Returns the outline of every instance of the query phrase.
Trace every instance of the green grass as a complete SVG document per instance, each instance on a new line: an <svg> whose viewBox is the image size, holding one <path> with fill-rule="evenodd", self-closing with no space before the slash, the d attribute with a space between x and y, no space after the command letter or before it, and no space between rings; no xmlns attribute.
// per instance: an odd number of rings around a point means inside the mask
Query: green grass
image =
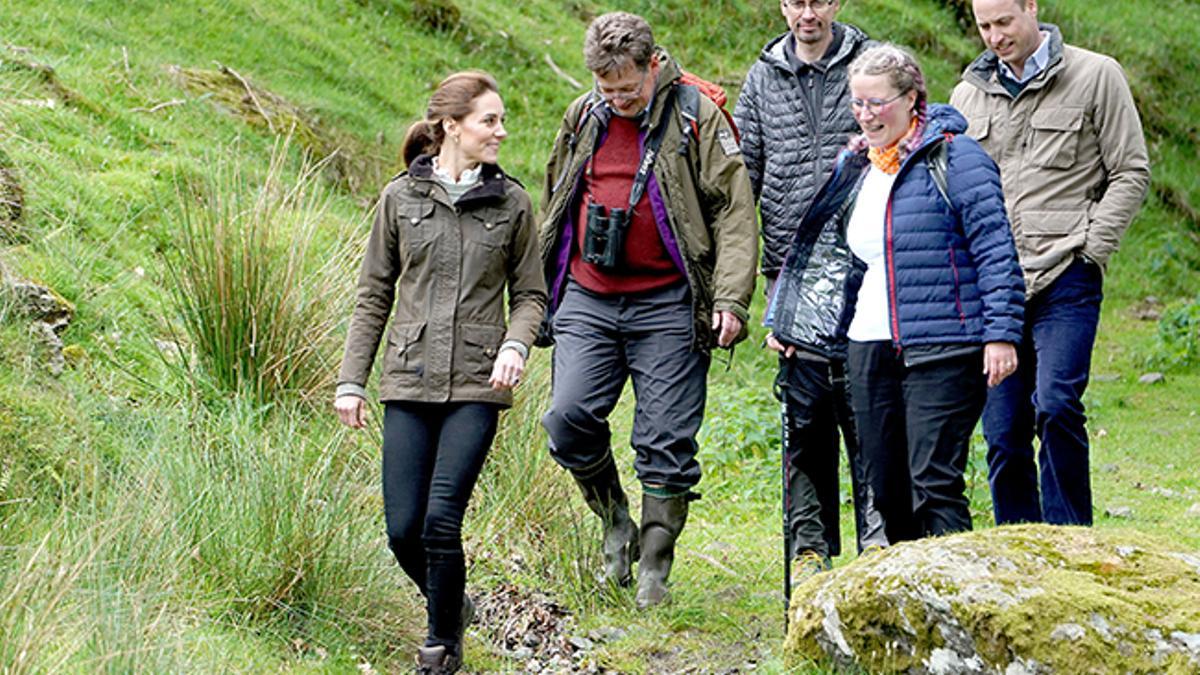
<svg viewBox="0 0 1200 675"><path fill-rule="evenodd" d="M393 563L384 541L376 452L381 410L373 406L369 432L339 430L321 401L338 356L335 329L349 315L352 271L330 286L303 287L322 264L353 267L372 198L396 166L397 145L435 84L449 71L476 66L497 74L508 110L510 136L501 161L537 195L543 163L565 105L582 90L552 72L548 59L587 87L579 46L587 18L616 7L643 13L685 68L725 85L731 98L762 44L785 29L776 3L529 0L518 7L479 0L456 0L460 24L434 29L417 3L382 0L40 3L0 0L0 159L22 182L24 218L0 233L0 258L12 271L48 284L77 307L64 338L76 356L59 379L45 373L43 349L30 343L25 321L0 298L0 672L346 672L403 670L423 630L421 601ZM576 613L575 635L616 625L627 637L598 645L590 659L621 672L758 667L783 672L777 405L769 391L776 365L755 325L729 366L715 360L701 458L706 472L676 559L674 603L643 614L633 608L631 593L598 587L598 526L564 473L549 459L538 422L548 388L548 353L536 352L516 406L507 413L466 522L471 588L480 592L506 585L544 592ZM1199 457L1200 373L1130 308L1154 294L1174 310L1194 301L1200 275L1199 185L1193 172L1200 104L1186 75L1199 67L1200 6L1184 0L1145 3L1042 2L1042 18L1060 23L1069 41L1116 55L1129 73L1148 131L1154 168L1153 193L1112 264L1089 404L1098 527L1133 527L1200 547L1191 505L1200 501L1194 467ZM270 232L289 237L289 254L271 253L281 242L251 248L262 265L291 274L297 306L311 301L313 331L291 332L278 354L312 348L311 380L269 391L216 377L218 361L201 359L199 329L215 322L196 314L190 332L177 304L214 284L180 295L165 261L179 261L179 275L201 273L198 224L216 212L198 205L254 197L265 184L281 194L300 184L313 199L276 214L308 213L307 226ZM957 29L950 0L844 2L842 18L921 53L934 100L945 100L960 70L980 49L978 39ZM485 627L475 626L467 643L472 670L518 671L523 665L490 650ZM992 524L980 438L967 476L977 528ZM324 155L337 150L320 175L306 181L302 150ZM629 394L614 417L615 438L629 437ZM624 481L638 502L629 447L620 446ZM233 310L267 302L251 293L229 307L200 302L192 308ZM1165 383L1142 386L1136 378L1150 368L1165 370ZM845 509L843 549L853 550L853 525ZM294 138L285 158L272 152L290 129ZM1105 509L1131 507L1132 519L1107 518ZM193 188L210 200L179 202ZM182 343L190 371L168 343ZM306 242L313 257L290 258Z"/></svg>

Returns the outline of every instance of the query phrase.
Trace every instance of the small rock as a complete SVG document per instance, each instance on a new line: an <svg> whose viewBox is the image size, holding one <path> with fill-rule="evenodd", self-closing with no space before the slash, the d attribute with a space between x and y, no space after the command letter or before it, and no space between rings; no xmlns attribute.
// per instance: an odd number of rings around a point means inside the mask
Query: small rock
<svg viewBox="0 0 1200 675"><path fill-rule="evenodd" d="M523 636L522 643L526 646L535 649L542 644L542 638L536 633L532 632L528 632Z"/></svg>
<svg viewBox="0 0 1200 675"><path fill-rule="evenodd" d="M1118 465L1110 463L1102 466L1101 471L1105 473L1117 473L1119 469Z"/></svg>
<svg viewBox="0 0 1200 675"><path fill-rule="evenodd" d="M1171 633L1172 640L1180 644L1193 654L1200 655L1200 633L1186 633L1177 631Z"/></svg>
<svg viewBox="0 0 1200 675"><path fill-rule="evenodd" d="M606 626L595 629L589 632L588 637L597 642L613 642L625 639L627 636L627 632L619 627Z"/></svg>
<svg viewBox="0 0 1200 675"><path fill-rule="evenodd" d="M526 662L524 667L527 672L534 673L540 673L542 670L542 664L535 659L531 659Z"/></svg>
<svg viewBox="0 0 1200 675"><path fill-rule="evenodd" d="M1135 546L1117 546L1116 550L1119 556L1123 558L1128 558L1135 554L1138 550ZM1102 619L1104 618L1094 614L1093 618L1098 618Z"/></svg>
<svg viewBox="0 0 1200 675"><path fill-rule="evenodd" d="M1103 374L1094 374L1090 376L1091 380L1096 382L1109 383L1120 381L1120 374L1105 373Z"/></svg>
<svg viewBox="0 0 1200 675"><path fill-rule="evenodd" d="M1193 503L1185 513L1186 516L1196 518L1200 518L1200 503Z"/></svg>
<svg viewBox="0 0 1200 675"><path fill-rule="evenodd" d="M1105 509L1105 513L1106 517L1113 518L1128 519L1133 517L1133 512L1132 508L1124 506L1118 506L1116 507L1110 507Z"/></svg>
<svg viewBox="0 0 1200 675"><path fill-rule="evenodd" d="M510 653L512 659L522 661L529 659L533 656L533 652L530 648L521 646Z"/></svg>
<svg viewBox="0 0 1200 675"><path fill-rule="evenodd" d="M568 639L568 643L577 649L583 651L588 651L594 648L594 642L586 637L580 636L573 636Z"/></svg>
<svg viewBox="0 0 1200 675"><path fill-rule="evenodd" d="M1096 433L1096 438L1105 438L1108 436L1108 432L1105 428L1100 428Z"/></svg>
<svg viewBox="0 0 1200 675"><path fill-rule="evenodd" d="M1067 623L1056 626L1051 633L1050 638L1053 640L1064 640L1077 641L1085 637L1086 631L1084 627L1078 624L1072 623Z"/></svg>
<svg viewBox="0 0 1200 675"><path fill-rule="evenodd" d="M1156 495L1168 498L1176 498L1180 496L1178 492L1169 488L1163 488L1158 486L1151 488L1151 492Z"/></svg>
<svg viewBox="0 0 1200 675"><path fill-rule="evenodd" d="M1113 641L1113 636L1109 622L1101 615L1097 613L1093 613L1090 618L1089 622L1092 627L1101 637L1110 642ZM1133 548L1131 547L1118 547L1119 554L1121 548ZM1121 553L1122 557L1129 557L1125 554Z"/></svg>
<svg viewBox="0 0 1200 675"><path fill-rule="evenodd" d="M1147 373L1139 377L1139 383L1146 385L1160 384L1165 381L1165 376L1159 372L1150 372L1152 373Z"/></svg>

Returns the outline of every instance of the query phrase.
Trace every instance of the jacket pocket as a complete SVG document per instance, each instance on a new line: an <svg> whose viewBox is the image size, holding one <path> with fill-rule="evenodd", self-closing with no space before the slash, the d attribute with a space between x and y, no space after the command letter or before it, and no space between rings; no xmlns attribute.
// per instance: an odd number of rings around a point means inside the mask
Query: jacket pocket
<svg viewBox="0 0 1200 675"><path fill-rule="evenodd" d="M436 224L433 216L436 204L432 201L416 201L403 203L396 207L396 211L399 222L399 230L402 234L401 240L413 243L419 243L431 241L437 234Z"/></svg>
<svg viewBox="0 0 1200 675"><path fill-rule="evenodd" d="M965 325L966 321L966 317L963 306L961 290L961 280L953 246L948 248L948 253L953 282L953 292L956 309L960 323Z"/></svg>
<svg viewBox="0 0 1200 675"><path fill-rule="evenodd" d="M465 323L460 325L460 333L461 361L463 369L469 374L489 376L506 330L501 326L489 324L471 324Z"/></svg>
<svg viewBox="0 0 1200 675"><path fill-rule="evenodd" d="M981 142L990 135L990 117L984 115L969 118L968 123L967 135L976 140Z"/></svg>
<svg viewBox="0 0 1200 675"><path fill-rule="evenodd" d="M388 338L387 356L385 361L388 365L387 370L396 374L423 376L424 372L422 336L425 326L425 322L414 322L412 323L397 323L393 325Z"/></svg>
<svg viewBox="0 0 1200 675"><path fill-rule="evenodd" d="M1036 166L1061 169L1069 168L1075 164L1080 134L1083 125L1084 109L1079 107L1055 107L1036 111L1030 118L1032 133L1030 159Z"/></svg>
<svg viewBox="0 0 1200 675"><path fill-rule="evenodd" d="M464 237L466 241L478 244L490 249L502 249L506 247L511 234L511 215L508 211L497 209L487 209L480 211L471 212L470 217L464 220Z"/></svg>

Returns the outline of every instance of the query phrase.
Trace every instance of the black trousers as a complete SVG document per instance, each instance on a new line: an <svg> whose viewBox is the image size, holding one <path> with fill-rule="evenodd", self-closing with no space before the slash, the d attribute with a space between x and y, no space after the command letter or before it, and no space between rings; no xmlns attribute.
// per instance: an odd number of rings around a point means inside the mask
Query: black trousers
<svg viewBox="0 0 1200 675"><path fill-rule="evenodd" d="M979 351L907 367L890 341L850 342L848 361L853 405L869 482L874 492L875 503L883 517L889 543L972 529L964 477L970 437L980 417L986 396L986 383Z"/></svg>
<svg viewBox="0 0 1200 675"><path fill-rule="evenodd" d="M793 356L779 359L780 367L775 383L775 394L783 404L786 436L785 459L785 521L791 536L791 558L809 550L826 557L840 555L840 496L838 470L840 452L839 431L846 448L853 494L858 551L870 545L886 545L879 516L875 510L869 493L854 423L844 361L820 361Z"/></svg>
<svg viewBox="0 0 1200 675"><path fill-rule="evenodd" d="M402 568L426 597L428 620L427 646L442 644L457 650L457 637L465 585L465 564L461 536L462 519L496 431L499 407L489 403L459 403L433 404L406 402L388 402L385 411L382 462L382 482L389 546Z"/></svg>

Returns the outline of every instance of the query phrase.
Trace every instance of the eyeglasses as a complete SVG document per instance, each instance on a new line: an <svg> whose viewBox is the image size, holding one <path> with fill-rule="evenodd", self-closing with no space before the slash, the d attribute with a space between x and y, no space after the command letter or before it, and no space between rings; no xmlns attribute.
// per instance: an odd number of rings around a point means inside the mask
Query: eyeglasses
<svg viewBox="0 0 1200 675"><path fill-rule="evenodd" d="M874 115L880 115L886 106L904 96L908 92L903 92L888 99L870 98L865 100L856 98L851 98L849 102L851 110L856 113L861 112L864 108Z"/></svg>
<svg viewBox="0 0 1200 675"><path fill-rule="evenodd" d="M815 12L819 12L827 9L833 6L838 0L782 0L782 4L794 10L798 10L802 11L809 8Z"/></svg>
<svg viewBox="0 0 1200 675"><path fill-rule="evenodd" d="M635 99L640 95L645 84L646 80L650 73L650 68L643 71L642 76L636 85L614 89L605 89L597 81L595 84L596 90L604 101L610 103L614 100L619 99L623 101L629 101Z"/></svg>

